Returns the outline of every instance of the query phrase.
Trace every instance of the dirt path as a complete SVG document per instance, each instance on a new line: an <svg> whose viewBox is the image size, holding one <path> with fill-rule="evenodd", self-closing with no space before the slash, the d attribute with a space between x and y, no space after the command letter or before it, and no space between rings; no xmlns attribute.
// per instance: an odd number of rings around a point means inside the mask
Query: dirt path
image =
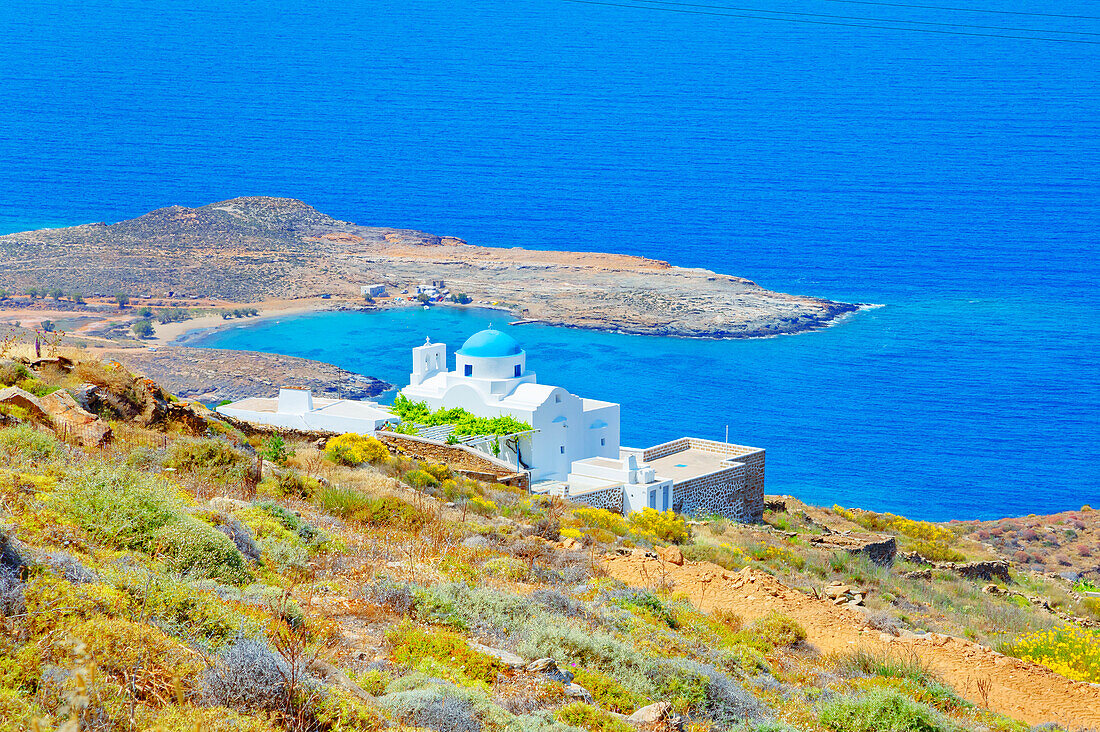
<svg viewBox="0 0 1100 732"><path fill-rule="evenodd" d="M969 701L1033 725L1054 721L1069 729L1100 729L1100 685L1072 681L1036 664L1007 657L969 641L936 634L910 638L896 638L867 628L863 612L820 600L788 587L766 573L747 568L735 573L709 563L686 563L680 567L639 554L606 557L605 565L611 576L635 587L654 587L667 580L677 593L685 593L700 610L729 609L750 622L776 609L798 620L807 630L808 642L824 653L848 653L858 649L874 653L915 654L935 673ZM988 693L983 697L978 686L988 684Z"/></svg>

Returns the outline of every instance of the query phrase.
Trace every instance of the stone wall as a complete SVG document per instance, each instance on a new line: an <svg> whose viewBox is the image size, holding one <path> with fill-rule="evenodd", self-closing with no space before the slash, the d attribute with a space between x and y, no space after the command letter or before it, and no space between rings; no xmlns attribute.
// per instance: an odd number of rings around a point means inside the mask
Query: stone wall
<svg viewBox="0 0 1100 732"><path fill-rule="evenodd" d="M740 463L732 463L727 468L688 480L675 483L674 488L675 499L673 507L677 512L692 515L704 514L719 515L741 522L752 520L750 510L746 507L745 496L746 485L745 466Z"/></svg>
<svg viewBox="0 0 1100 732"><path fill-rule="evenodd" d="M764 508L765 451L758 448L690 437L685 437L635 452L644 461L650 461L690 449L726 457L729 467L712 473L676 483L674 510L688 514L713 514L744 522L757 522L762 519Z"/></svg>
<svg viewBox="0 0 1100 732"><path fill-rule="evenodd" d="M617 485L612 487L575 496L571 495L565 497L570 501L576 503L582 503L591 507L603 509L617 513L622 514L624 506L624 493L623 486Z"/></svg>
<svg viewBox="0 0 1100 732"><path fill-rule="evenodd" d="M463 445L454 445L410 435L406 435L387 431L378 431L374 435L393 452L421 461L447 464L452 470L473 479L489 482L501 483L530 490L529 474L525 472L516 473L512 467L501 461L494 460L490 457Z"/></svg>
<svg viewBox="0 0 1100 732"><path fill-rule="evenodd" d="M759 448L691 437L684 437L642 450L640 456L643 461L649 461L677 453L688 449L692 449L732 458L736 458L741 462L741 457L753 453L763 451Z"/></svg>

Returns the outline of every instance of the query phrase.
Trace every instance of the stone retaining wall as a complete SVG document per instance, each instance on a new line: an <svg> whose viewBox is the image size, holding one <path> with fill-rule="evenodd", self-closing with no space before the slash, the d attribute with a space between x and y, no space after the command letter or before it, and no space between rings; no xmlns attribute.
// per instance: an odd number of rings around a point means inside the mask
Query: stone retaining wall
<svg viewBox="0 0 1100 732"><path fill-rule="evenodd" d="M566 496L567 500L576 503L582 503L591 507L603 509L617 513L622 514L624 507L624 491L623 486L617 485L612 487L583 494Z"/></svg>
<svg viewBox="0 0 1100 732"><path fill-rule="evenodd" d="M418 460L446 464L454 471L470 478L487 482L501 483L529 490L530 484L528 472L517 472L510 466L463 445L452 445L415 436L383 431L378 431L374 435L393 452Z"/></svg>
<svg viewBox="0 0 1100 732"><path fill-rule="evenodd" d="M746 507L745 495L746 489L745 465L733 462L729 467L719 471L674 484L675 499L673 506L675 511L690 515L706 514L711 515L720 515L740 522L751 521L752 511Z"/></svg>

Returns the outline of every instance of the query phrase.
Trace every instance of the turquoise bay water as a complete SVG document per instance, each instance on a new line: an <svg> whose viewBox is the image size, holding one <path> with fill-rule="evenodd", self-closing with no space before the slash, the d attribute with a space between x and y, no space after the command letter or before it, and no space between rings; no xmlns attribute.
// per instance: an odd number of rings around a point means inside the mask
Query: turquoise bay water
<svg viewBox="0 0 1100 732"><path fill-rule="evenodd" d="M352 0L340 3L244 0L230 6L214 0L25 0L0 4L0 230L134 218L160 205L200 205L245 194L298 197L339 218L456 236L481 245L629 252L745 276L776 290L886 305L824 332L764 341L713 343L623 337L534 327L517 330L543 377L585 394L623 402L627 440L641 444L685 432L722 435L768 448L770 490L936 518L1050 511L1100 503L1100 321L1097 317L1100 239L1100 11L1088 0L937 0L889 5L818 0L771 0L766 13L729 11L623 0L629 8L545 0ZM211 342L313 355L403 384L409 345L428 333L456 344L485 319L478 315L411 311L374 316L330 315L230 332ZM827 20L823 15L868 16L876 21ZM41 286L64 286L43 269Z"/></svg>
<svg viewBox="0 0 1100 732"><path fill-rule="evenodd" d="M731 441L767 448L768 492L793 494L814 503L854 505L930 519L996 516L1079 506L1095 475L1088 452L1073 449L1092 440L1093 408L1070 389L1048 392L1062 368L1080 367L1083 363L1049 364L1045 355L1031 356L1025 335L1014 343L979 337L965 350L937 354L945 315L957 307L971 310L970 318L993 328L1013 319L1013 309L995 302L908 305L864 311L842 324L818 332L778 338L735 341L705 341L620 335L534 325L506 327L507 316L499 312L438 307L428 311L412 308L375 313L323 313L237 327L203 336L198 345L271 351L320 359L404 386L411 366L409 349L429 337L456 349L468 335L492 323L514 335L528 352L528 365L546 383L560 384L580 395L622 403L623 444L646 446L687 434L723 440L727 424ZM989 379L989 364L1000 364L998 379ZM1010 393L1003 389L1004 377L1019 382ZM1060 415L1056 424L1048 415L1052 409Z"/></svg>

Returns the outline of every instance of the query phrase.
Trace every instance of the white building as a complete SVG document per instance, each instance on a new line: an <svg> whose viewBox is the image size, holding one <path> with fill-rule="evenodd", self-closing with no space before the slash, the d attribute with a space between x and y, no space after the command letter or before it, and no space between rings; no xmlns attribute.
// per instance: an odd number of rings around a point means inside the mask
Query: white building
<svg viewBox="0 0 1100 732"><path fill-rule="evenodd" d="M351 432L369 435L387 423L400 423L400 419L372 402L337 399L313 399L311 391L284 387L280 389L278 398L249 398L218 407L216 412L252 423L300 431L325 431L339 434Z"/></svg>
<svg viewBox="0 0 1100 732"><path fill-rule="evenodd" d="M455 371L448 371L447 345L427 343L412 350L413 364L409 385L401 392L413 402L424 402L431 410L461 408L481 417L509 415L530 424L533 432L500 442L500 457L518 470L530 472L532 492L564 496L571 500L626 514L648 508L693 514L720 515L743 521L758 521L762 515L764 491L764 453L762 449L690 437L684 437L645 449L620 447L620 408L618 404L578 397L562 388L538 383L535 374L526 370L526 354L512 337L497 330L485 330L471 336L455 354Z"/></svg>
<svg viewBox="0 0 1100 732"><path fill-rule="evenodd" d="M366 297L382 297L386 295L386 285L382 284L361 285L361 296Z"/></svg>
<svg viewBox="0 0 1100 732"><path fill-rule="evenodd" d="M511 336L496 330L484 330L471 336L455 354L456 370L448 371L447 345L427 343L412 350L413 366L409 385L401 392L412 401L425 403L433 410L441 408L462 408L481 417L510 416L530 424L534 432L503 446L502 458L513 460L518 469L530 469L532 480L566 480L576 461L597 457L619 459L619 404L578 397L560 387L538 384L535 374L526 370L526 354Z"/></svg>
<svg viewBox="0 0 1100 732"><path fill-rule="evenodd" d="M619 459L597 457L576 461L567 479L567 489L564 493L572 499L600 506L614 508L624 515L647 508L663 511L672 509L676 496L672 480L658 477L653 467L641 462L635 454L627 454ZM600 495L607 496L609 506L604 506ZM622 501L621 510L616 503L617 499Z"/></svg>

